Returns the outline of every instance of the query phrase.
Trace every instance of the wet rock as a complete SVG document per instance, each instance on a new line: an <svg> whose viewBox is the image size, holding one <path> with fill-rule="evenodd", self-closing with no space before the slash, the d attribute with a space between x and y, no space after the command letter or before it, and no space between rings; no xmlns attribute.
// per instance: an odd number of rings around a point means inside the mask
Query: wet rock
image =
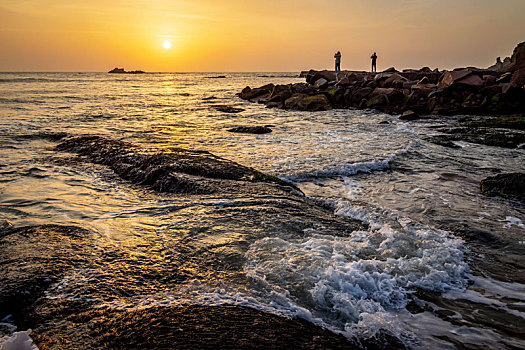
<svg viewBox="0 0 525 350"><path fill-rule="evenodd" d="M510 173L508 174L499 174L493 177L487 178L481 181L480 186L481 192L488 196L498 196L511 199L514 199L525 203L525 173Z"/></svg>
<svg viewBox="0 0 525 350"><path fill-rule="evenodd" d="M273 130L268 127L264 126L241 126L233 128L227 130L230 132L239 133L262 134L271 133L272 131Z"/></svg>
<svg viewBox="0 0 525 350"><path fill-rule="evenodd" d="M226 105L215 105L217 106L213 106L216 110L225 113L238 113L244 111L244 109Z"/></svg>
<svg viewBox="0 0 525 350"><path fill-rule="evenodd" d="M411 121L415 120L420 119L420 118L419 114L411 110L406 110L399 118L400 120Z"/></svg>
<svg viewBox="0 0 525 350"><path fill-rule="evenodd" d="M331 109L331 105L329 101L325 95L317 95L311 96L303 94L297 93L285 101L285 108L290 109L306 111L323 111Z"/></svg>
<svg viewBox="0 0 525 350"><path fill-rule="evenodd" d="M46 225L35 227L5 228L0 231L0 317L4 317L9 314L13 315L14 321L18 323L26 322L25 315L37 299L43 296L45 291L51 284L56 282L69 270L73 268L82 261L86 261L90 249L86 248L92 233L81 228L70 226Z"/></svg>
<svg viewBox="0 0 525 350"><path fill-rule="evenodd" d="M74 137L63 142L57 146L58 150L76 153L91 162L108 166L120 177L133 183L149 187L158 192L163 192L185 194L196 194L219 193L235 185L221 180L230 180L254 182L271 182L288 186L293 186L277 178L263 174L252 169L218 157L203 151L195 151L173 148L167 152L139 149L128 143L96 136L85 136L81 137Z"/></svg>
<svg viewBox="0 0 525 350"><path fill-rule="evenodd" d="M258 100L263 100L268 98L271 94L274 88L274 84L268 84L261 87L252 89L248 86L241 91L242 92L237 95L242 99L247 100L255 100L255 102Z"/></svg>

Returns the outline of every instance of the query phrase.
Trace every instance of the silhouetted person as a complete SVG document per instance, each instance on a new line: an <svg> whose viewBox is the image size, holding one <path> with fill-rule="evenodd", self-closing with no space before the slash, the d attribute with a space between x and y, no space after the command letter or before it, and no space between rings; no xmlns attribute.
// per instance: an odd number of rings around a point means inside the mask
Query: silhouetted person
<svg viewBox="0 0 525 350"><path fill-rule="evenodd" d="M371 72L376 72L377 70L376 64L377 62L377 56L375 51L374 53L371 57L372 63L371 68Z"/></svg>
<svg viewBox="0 0 525 350"><path fill-rule="evenodd" d="M340 66L341 58L341 54L339 51L334 55L335 61L335 72L337 73L341 71Z"/></svg>

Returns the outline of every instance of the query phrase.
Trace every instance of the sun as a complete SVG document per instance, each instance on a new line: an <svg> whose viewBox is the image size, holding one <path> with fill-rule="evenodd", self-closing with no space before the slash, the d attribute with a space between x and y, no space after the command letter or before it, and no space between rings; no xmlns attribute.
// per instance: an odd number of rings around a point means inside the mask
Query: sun
<svg viewBox="0 0 525 350"><path fill-rule="evenodd" d="M171 48L171 46L172 46L170 41L166 40L165 40L162 45L165 50L166 48L166 50Z"/></svg>

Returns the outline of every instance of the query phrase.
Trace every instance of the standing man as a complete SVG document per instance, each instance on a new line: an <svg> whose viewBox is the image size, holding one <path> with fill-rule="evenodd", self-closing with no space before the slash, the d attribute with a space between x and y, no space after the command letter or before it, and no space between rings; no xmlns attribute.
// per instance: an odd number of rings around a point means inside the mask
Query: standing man
<svg viewBox="0 0 525 350"><path fill-rule="evenodd" d="M376 72L377 70L376 64L377 60L377 56L375 51L371 57L372 63L371 72Z"/></svg>
<svg viewBox="0 0 525 350"><path fill-rule="evenodd" d="M337 73L341 71L340 66L341 58L341 54L339 51L334 55L335 61L335 72Z"/></svg>

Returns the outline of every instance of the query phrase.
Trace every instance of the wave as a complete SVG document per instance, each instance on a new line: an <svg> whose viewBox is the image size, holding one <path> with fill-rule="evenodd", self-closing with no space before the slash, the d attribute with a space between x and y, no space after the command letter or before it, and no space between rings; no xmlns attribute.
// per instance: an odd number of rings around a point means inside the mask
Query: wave
<svg viewBox="0 0 525 350"><path fill-rule="evenodd" d="M298 240L287 240L280 238L264 238L253 243L246 254L245 273L276 295L287 298L292 303L311 311L311 320L321 319L324 326L348 337L373 338L383 331L405 341L415 338L409 329L400 329L391 311L404 309L416 289L439 292L450 290L465 290L471 272L464 258L465 249L462 241L445 232L434 229L388 211L380 210L376 213L368 209L355 207L347 201L341 201L336 204L336 214L362 220L369 225L369 230L353 232L349 237L337 237L322 234L322 230L310 237Z"/></svg>

